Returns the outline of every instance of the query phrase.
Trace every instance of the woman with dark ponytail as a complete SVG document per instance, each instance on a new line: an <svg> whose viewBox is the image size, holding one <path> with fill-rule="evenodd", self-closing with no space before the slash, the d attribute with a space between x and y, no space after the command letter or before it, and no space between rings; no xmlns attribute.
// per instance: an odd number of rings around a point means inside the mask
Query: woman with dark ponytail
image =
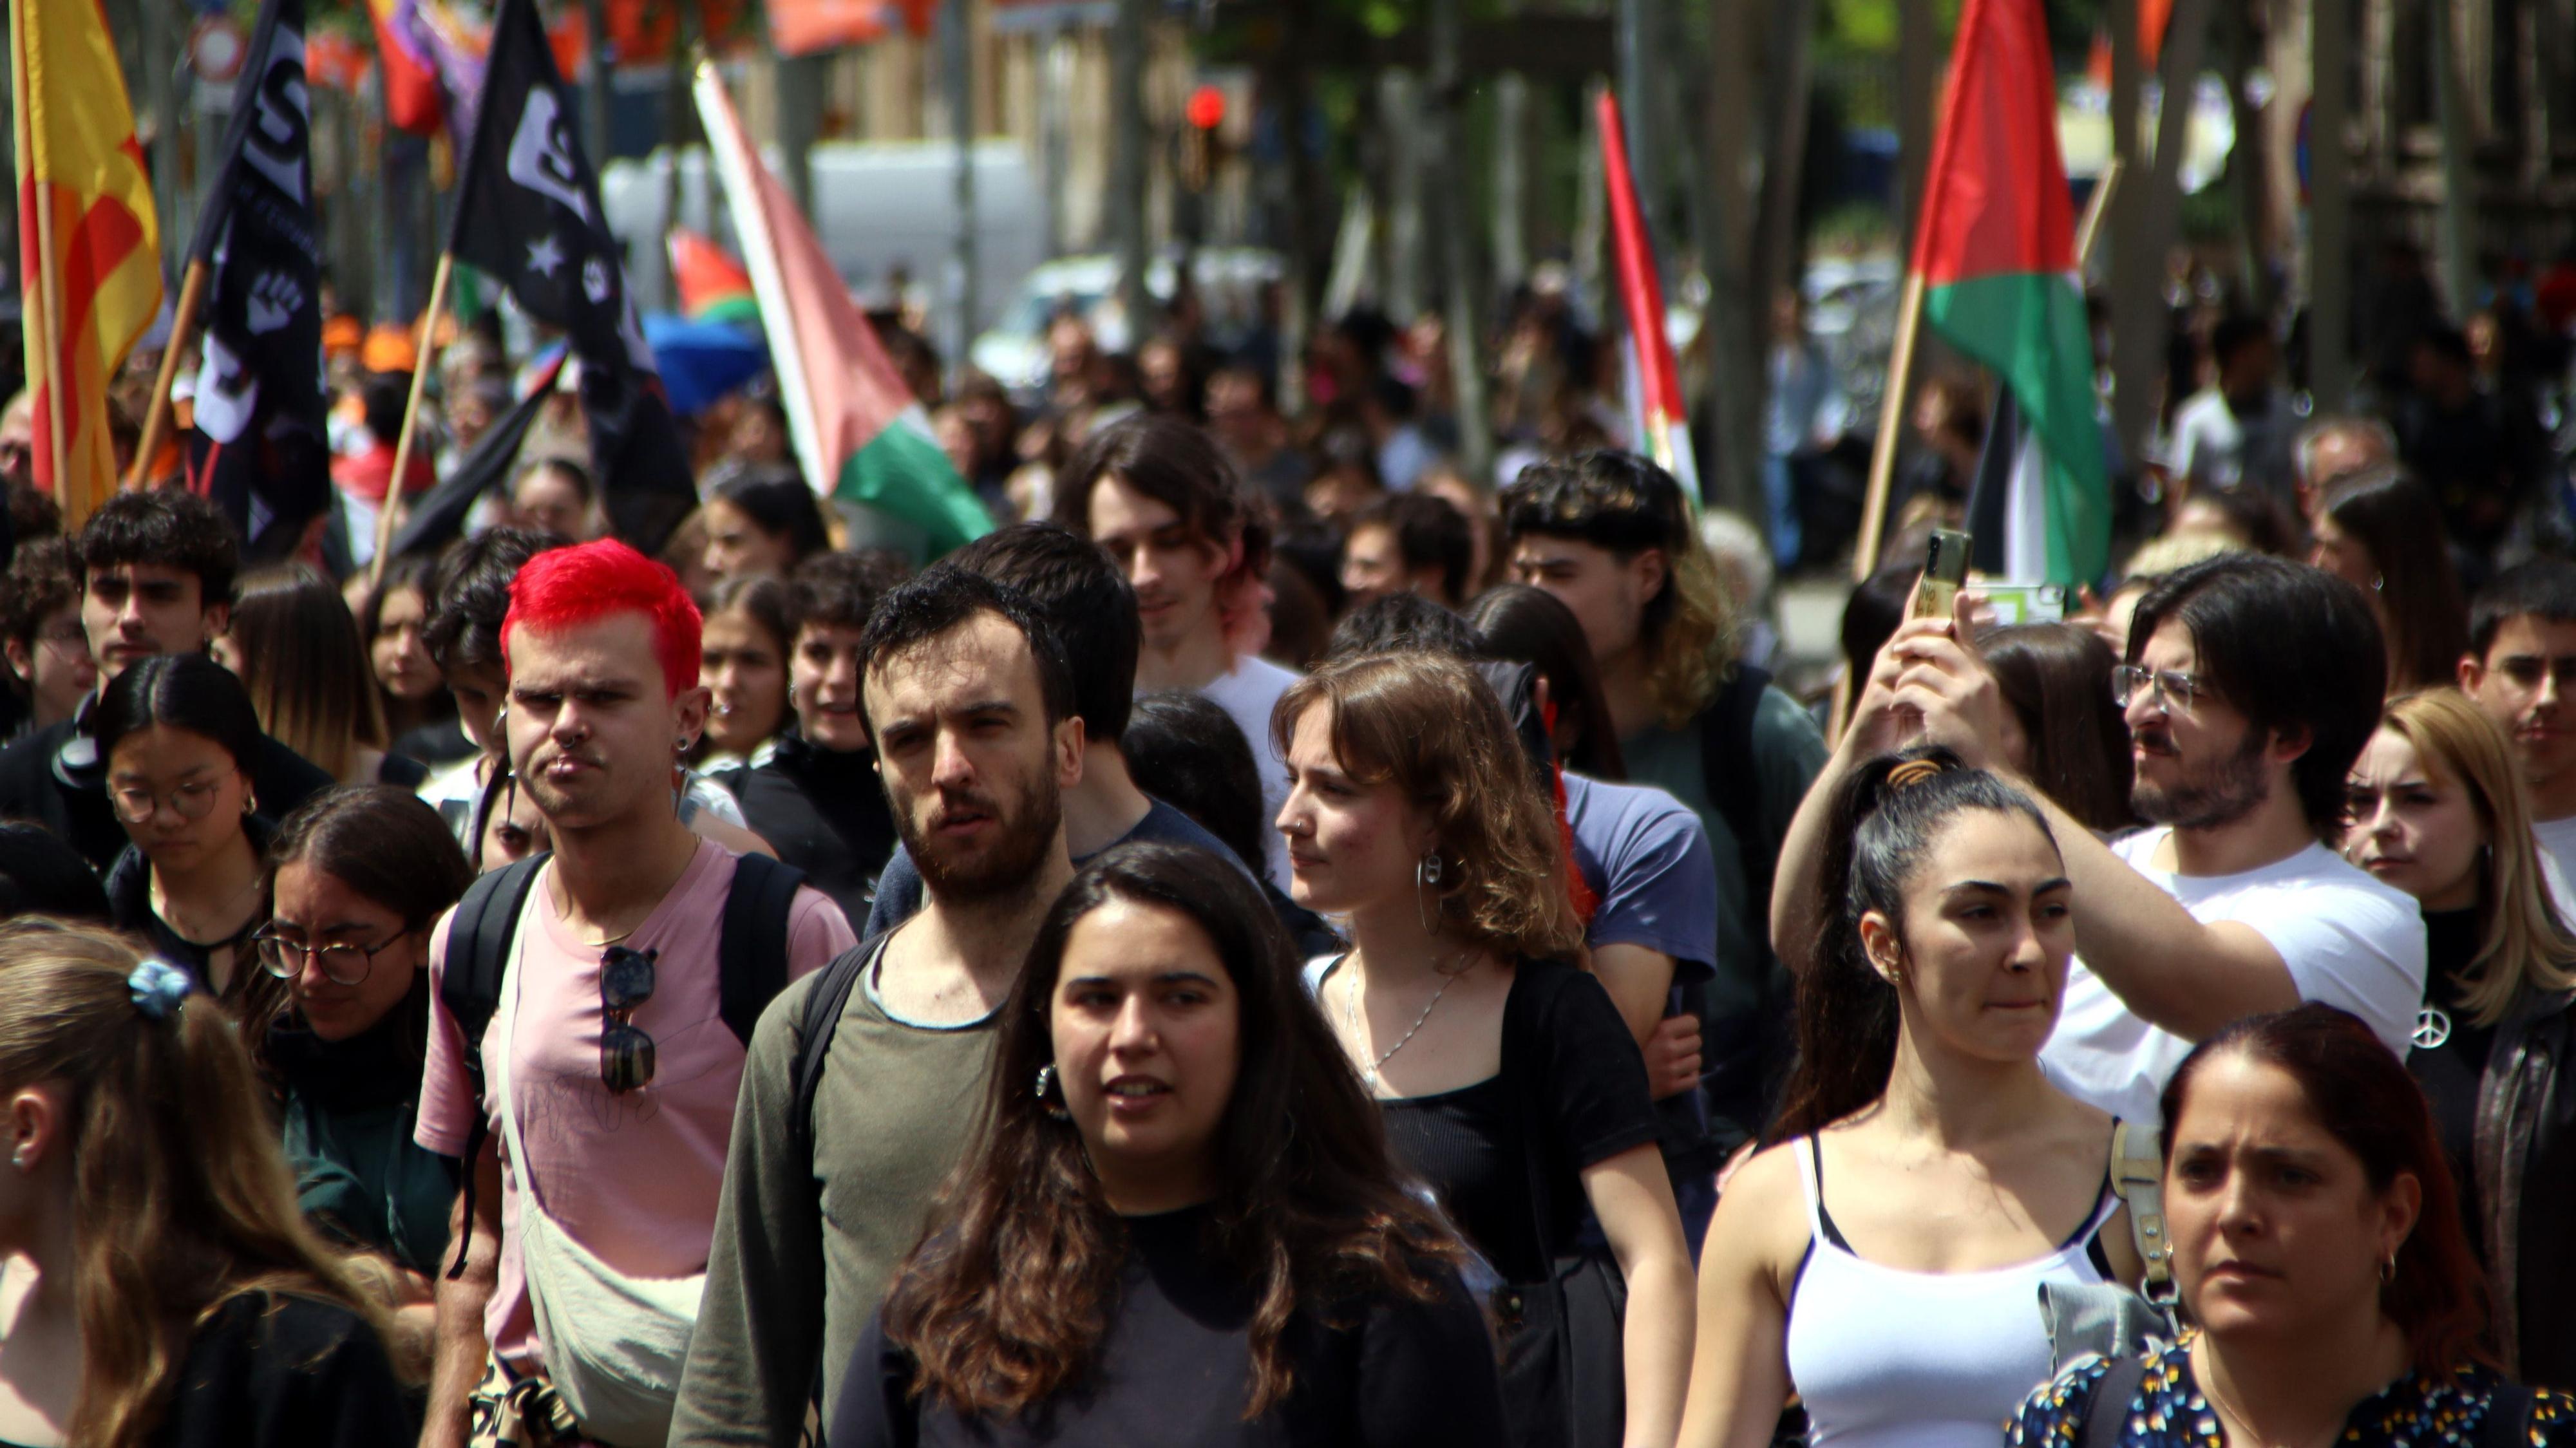
<svg viewBox="0 0 2576 1448"><path fill-rule="evenodd" d="M1700 1276L1697 1348L1681 1442L1687 1448L1765 1445L1791 1391L1803 1399L1815 1448L1992 1445L1996 1425L2052 1366L2037 1287L2137 1280L2141 1269L2107 1172L2115 1123L2051 1086L2036 1060L2055 1023L2074 941L2071 889L2045 817L2024 794L1938 748L1915 748L1854 770L1836 793L1816 917L1824 923L1812 961L1797 962L1799 1058L1768 1148L1744 1166L1721 1199Z"/></svg>

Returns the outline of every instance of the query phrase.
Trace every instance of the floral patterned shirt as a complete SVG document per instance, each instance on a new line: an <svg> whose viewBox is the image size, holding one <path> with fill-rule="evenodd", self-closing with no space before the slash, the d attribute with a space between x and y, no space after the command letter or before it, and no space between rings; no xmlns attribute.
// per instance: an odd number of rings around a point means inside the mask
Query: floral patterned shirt
<svg viewBox="0 0 2576 1448"><path fill-rule="evenodd" d="M2353 1408L2335 1448L2476 1448L2483 1443L2489 1398L2503 1380L2490 1369L2470 1365L2451 1378L2419 1373L2398 1380ZM2218 1414L2199 1388L2189 1361L2195 1335L2187 1333L2181 1345L2152 1352L2146 1357L2146 1373L2118 1439L2119 1448L2227 1448ZM2034 1392L2006 1427L2005 1448L2073 1448L2080 1440L2096 1390L2110 1364L2088 1355ZM2528 1439L2530 1448L2576 1448L2576 1397L2552 1390L2535 1390Z"/></svg>

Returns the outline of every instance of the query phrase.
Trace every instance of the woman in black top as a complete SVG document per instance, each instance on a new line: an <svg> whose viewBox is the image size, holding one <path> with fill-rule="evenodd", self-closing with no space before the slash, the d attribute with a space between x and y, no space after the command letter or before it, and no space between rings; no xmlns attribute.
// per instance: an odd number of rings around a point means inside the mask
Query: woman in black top
<svg viewBox="0 0 2576 1448"><path fill-rule="evenodd" d="M299 1218L292 1185L237 1029L187 973L107 932L31 917L0 926L0 1322L0 1443L120 1448L352 1448L410 1441L416 1430L378 1330L377 1312Z"/></svg>
<svg viewBox="0 0 2576 1448"><path fill-rule="evenodd" d="M1385 1115L1398 1157L1420 1175L1507 1287L1494 1296L1509 1337L1505 1378L1515 1443L1670 1443L1678 1426L1692 1345L1692 1271L1657 1136L1643 1059L1605 990L1581 969L1582 927L1568 892L1563 841L1491 688L1466 665L1439 655L1397 652L1331 662L1282 694L1271 727L1292 786L1276 823L1286 836L1297 903L1346 920L1352 951L1309 972L1319 1005ZM1599 1219L1627 1289L1624 1332L1582 1312L1577 1293L1554 1283L1554 1261L1571 1253L1585 1203ZM1554 1354L1580 1363L1571 1397L1613 1404L1608 1414L1571 1412Z"/></svg>
<svg viewBox="0 0 2576 1448"><path fill-rule="evenodd" d="M1504 1432L1491 1341L1454 1268L1461 1251L1434 1214L1399 1186L1378 1121L1302 989L1289 943L1250 880L1234 865L1193 847L1133 843L1106 850L1077 873L1043 923L1002 1019L980 1135L932 1220L943 1224L914 1251L860 1343L829 1426L832 1448L1062 1442L1131 1445L1492 1445Z"/></svg>
<svg viewBox="0 0 2576 1448"><path fill-rule="evenodd" d="M2492 1343L2506 1366L2531 1382L2576 1388L2576 1301L2565 1288L2576 1275L2576 1241L2566 1227L2576 1210L2576 1084L2565 1067L2576 1044L2576 935L2560 915L2531 828L2528 801L2505 736L2482 710L2448 688L2392 700L2349 777L2352 823L2344 844L2351 860L2420 901L2429 941L2426 998L2406 1063L2426 1093L2463 1203L2468 1240L2489 1268Z"/></svg>
<svg viewBox="0 0 2576 1448"><path fill-rule="evenodd" d="M263 855L272 827L258 813L251 772L262 734L249 697L236 677L203 654L154 655L130 666L108 687L96 711L95 733L110 800L131 841L106 872L106 890L115 924L146 937L157 952L189 970L205 988L239 1010L252 995L260 1020L283 998L283 988L255 967L249 937L270 916L269 877Z"/></svg>
<svg viewBox="0 0 2576 1448"><path fill-rule="evenodd" d="M878 597L900 579L900 569L882 557L832 553L812 559L793 577L793 635L787 699L794 712L794 726L775 736L762 763L713 775L739 800L748 827L841 907L853 922L868 918L870 888L896 847L896 830L874 767L876 758L860 712L861 692L858 640Z"/></svg>

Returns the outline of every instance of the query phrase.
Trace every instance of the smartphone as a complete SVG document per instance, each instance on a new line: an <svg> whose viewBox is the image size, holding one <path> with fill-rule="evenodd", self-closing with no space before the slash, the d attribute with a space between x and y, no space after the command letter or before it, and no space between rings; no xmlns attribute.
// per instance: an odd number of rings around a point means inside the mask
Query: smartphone
<svg viewBox="0 0 2576 1448"><path fill-rule="evenodd" d="M2040 583L2017 583L1988 581L1977 585L1977 591L1985 600L1985 627L2000 627L2021 624L2064 621L2067 615L2068 591L2063 585Z"/></svg>
<svg viewBox="0 0 2576 1448"><path fill-rule="evenodd" d="M1935 528L1928 539L1926 563L1913 607L1913 616L1920 618L1948 618L1951 614L1955 596L1967 578L1972 542L1967 532Z"/></svg>

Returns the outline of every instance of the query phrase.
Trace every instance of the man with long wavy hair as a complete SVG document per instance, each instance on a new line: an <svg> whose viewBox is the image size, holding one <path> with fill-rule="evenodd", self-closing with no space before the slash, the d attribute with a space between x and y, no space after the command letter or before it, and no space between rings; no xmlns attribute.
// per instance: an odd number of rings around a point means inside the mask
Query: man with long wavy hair
<svg viewBox="0 0 2576 1448"><path fill-rule="evenodd" d="M1802 707L1737 658L1738 629L1712 561L1696 539L1688 500L1669 473L1635 454L1602 451L1533 464L1501 496L1512 578L1557 596L1576 615L1598 666L1603 693L1631 783L1657 785L1693 809L1706 830L1717 869L1716 975L1700 1001L1713 1147L1723 1152L1751 1137L1763 1123L1771 1084L1783 1067L1788 984L1768 952L1764 915L1781 840L1828 752L1821 734Z"/></svg>

